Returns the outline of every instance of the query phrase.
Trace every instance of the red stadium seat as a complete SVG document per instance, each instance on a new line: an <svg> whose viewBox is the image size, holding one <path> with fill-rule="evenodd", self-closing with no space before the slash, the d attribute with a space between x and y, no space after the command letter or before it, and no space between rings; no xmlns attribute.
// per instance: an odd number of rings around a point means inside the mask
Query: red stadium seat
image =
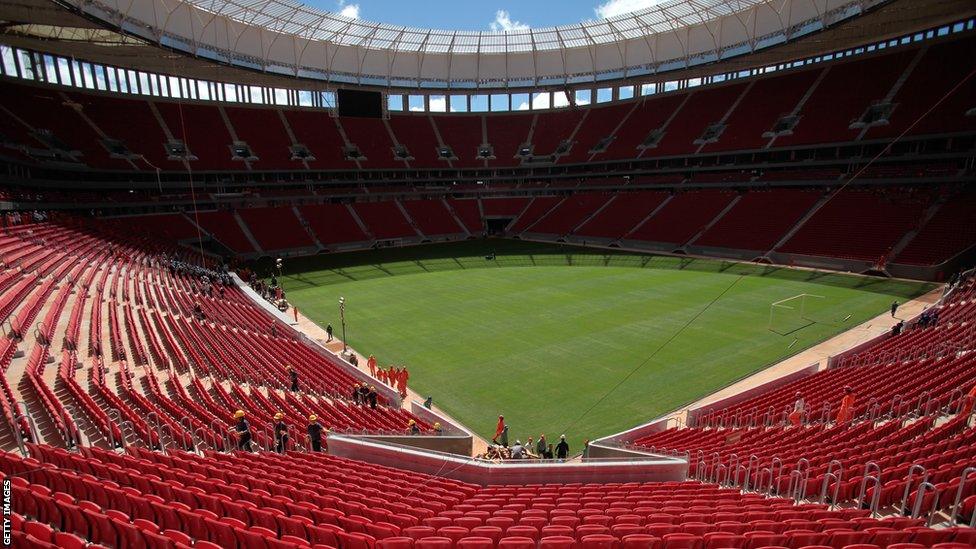
<svg viewBox="0 0 976 549"><path fill-rule="evenodd" d="M391 537L376 541L376 549L413 549L414 542L414 538L408 537Z"/></svg>
<svg viewBox="0 0 976 549"><path fill-rule="evenodd" d="M620 543L621 549L660 549L662 542L659 538L645 534L631 534L622 538Z"/></svg>
<svg viewBox="0 0 976 549"><path fill-rule="evenodd" d="M583 536L580 540L580 546L584 549L615 549L619 541L618 539L610 535L599 534Z"/></svg>
<svg viewBox="0 0 976 549"><path fill-rule="evenodd" d="M537 544L536 541L531 538L516 536L510 536L500 539L497 545L498 549L535 549Z"/></svg>
<svg viewBox="0 0 976 549"><path fill-rule="evenodd" d="M467 536L457 541L455 546L459 549L493 549L495 546L495 542L490 538L475 536Z"/></svg>

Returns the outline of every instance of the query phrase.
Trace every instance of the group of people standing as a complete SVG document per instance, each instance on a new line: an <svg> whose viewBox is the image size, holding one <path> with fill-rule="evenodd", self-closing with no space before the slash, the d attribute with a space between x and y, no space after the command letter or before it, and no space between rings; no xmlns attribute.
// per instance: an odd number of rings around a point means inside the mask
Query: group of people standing
<svg viewBox="0 0 976 549"><path fill-rule="evenodd" d="M237 437L237 450L249 452L253 451L252 445L253 437L251 426L246 417L246 412L239 410L234 413L235 423L230 431ZM289 438L289 426L285 421L284 413L279 412L274 415L273 433L276 453L283 453L288 450ZM323 434L328 430L319 423L317 415L311 414L308 418L308 423L306 428L308 443L311 450L317 452L322 451Z"/></svg>
<svg viewBox="0 0 976 549"><path fill-rule="evenodd" d="M387 385L396 389L402 398L407 397L407 382L409 378L409 372L405 366L398 368L393 365L386 369L377 366L375 357L371 354L367 362L371 375Z"/></svg>
<svg viewBox="0 0 976 549"><path fill-rule="evenodd" d="M516 440L514 445L510 449L510 459L553 459L566 460L569 455L569 445L564 434L560 436L559 442L555 445L548 442L544 433L539 436L538 441L534 441L533 437L529 437L525 445L520 440ZM491 444L505 448L509 448L509 427L505 422L503 415L499 415L495 435L491 440Z"/></svg>
<svg viewBox="0 0 976 549"><path fill-rule="evenodd" d="M362 382L353 384L352 395L353 402L357 405L368 406L372 409L376 408L378 400L378 394L375 386L368 386L366 382Z"/></svg>

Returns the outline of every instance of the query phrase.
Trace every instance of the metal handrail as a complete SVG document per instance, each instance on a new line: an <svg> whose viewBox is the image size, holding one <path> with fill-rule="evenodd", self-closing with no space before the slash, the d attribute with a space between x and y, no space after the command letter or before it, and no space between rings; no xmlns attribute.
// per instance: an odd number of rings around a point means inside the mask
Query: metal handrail
<svg viewBox="0 0 976 549"><path fill-rule="evenodd" d="M21 421L24 417L24 415L18 413L13 419L13 423L12 428L18 448L20 451L23 457L28 457L29 453L26 446L23 436L24 434L21 428Z"/></svg>
<svg viewBox="0 0 976 549"><path fill-rule="evenodd" d="M903 398L901 394L896 394L892 396L890 408L887 417L894 419L893 418L897 417L897 411L901 406Z"/></svg>
<svg viewBox="0 0 976 549"><path fill-rule="evenodd" d="M195 452L200 453L211 447L206 441L207 432L202 425L192 432L191 441L193 444L193 448ZM207 447L201 450L201 446Z"/></svg>
<svg viewBox="0 0 976 549"><path fill-rule="evenodd" d="M958 414L962 409L965 403L965 393L962 388L956 387L950 394L950 398L946 405L946 412L952 414ZM954 401L957 403L956 409L953 411L948 410L948 409Z"/></svg>
<svg viewBox="0 0 976 549"><path fill-rule="evenodd" d="M16 403L22 412L22 418L26 419L28 426L28 431L31 436L32 442L36 444L40 443L39 433L34 420L25 401L20 401Z"/></svg>
<svg viewBox="0 0 976 549"><path fill-rule="evenodd" d="M106 415L108 420L108 435L110 444L110 448L114 449L119 446L115 439L115 435L113 427L117 426L121 419L121 416L119 410L112 408L108 410ZM119 428L120 435L121 437L121 428Z"/></svg>
<svg viewBox="0 0 976 549"><path fill-rule="evenodd" d="M976 467L971 466L967 468L962 472L953 505L950 514L950 524L957 524L959 508L965 492L965 487L970 474L976 472ZM976 522L976 512L973 513L974 522Z"/></svg>
<svg viewBox="0 0 976 549"><path fill-rule="evenodd" d="M731 484L733 486L738 486L739 484L738 478L739 474L740 464L740 459L736 453L731 453L728 458L728 463L727 467L730 475L734 474Z"/></svg>
<svg viewBox="0 0 976 549"><path fill-rule="evenodd" d="M926 468L922 464L915 463L908 470L906 478L906 482L900 509L905 510L907 509L908 501L916 471L920 472L921 483L928 483L929 475Z"/></svg>
<svg viewBox="0 0 976 549"><path fill-rule="evenodd" d="M87 440L87 436L82 431L78 420L74 418L77 416L76 409L70 405L64 405L63 407L65 411L66 418L71 420L71 422L75 427L75 431L77 435L77 440L72 441L75 447L81 446L82 439L83 435ZM89 440L87 444L89 446L91 445ZM83 417L82 419L83 423L85 421Z"/></svg>
<svg viewBox="0 0 976 549"><path fill-rule="evenodd" d="M749 458L746 469L745 478L741 488L746 491L750 490L751 478L752 472L758 467L760 462L760 458L756 455L752 454Z"/></svg>
<svg viewBox="0 0 976 549"><path fill-rule="evenodd" d="M879 476L867 475L863 476L860 485L859 495L857 499L858 507L864 509L864 499L866 495L867 485L869 481L873 481L873 486L872 499L868 507L871 517L876 517L880 501L880 496L882 485L879 472Z"/></svg>
<svg viewBox="0 0 976 549"><path fill-rule="evenodd" d="M808 458L801 458L797 463L795 467L790 474L790 482L788 494L798 503L804 499L806 494L806 489L810 471L810 464Z"/></svg>
<svg viewBox="0 0 976 549"><path fill-rule="evenodd" d="M169 438L169 443L171 444L175 442L175 438L171 427L167 424L163 424L159 429L158 432L160 452L167 456L168 452L168 445L163 438L163 434L167 434Z"/></svg>
<svg viewBox="0 0 976 549"><path fill-rule="evenodd" d="M773 475L772 471L770 467L763 467L759 472L757 476L757 481L755 487L756 492L763 492L763 488L764 486L763 481L767 472L769 476L769 485L766 491L767 495L772 495L773 479Z"/></svg>
<svg viewBox="0 0 976 549"><path fill-rule="evenodd" d="M782 459L775 455L771 460L769 469L770 469L771 478L770 493L779 496L779 479L782 477L783 465Z"/></svg>
<svg viewBox="0 0 976 549"><path fill-rule="evenodd" d="M838 475L829 472L824 475L819 498L818 503L825 504L831 480L834 484L834 488L831 500L829 505L828 510L833 510L838 503L841 479Z"/></svg>
<svg viewBox="0 0 976 549"><path fill-rule="evenodd" d="M719 463L713 469L713 479L710 481L714 484L723 484L721 474L724 469L725 472L725 481L727 484L728 478L728 468L726 465Z"/></svg>
<svg viewBox="0 0 976 549"><path fill-rule="evenodd" d="M927 526L931 525L939 507L939 500L941 495L936 489L935 485L929 482L922 482L919 486L915 494L915 500L910 518L919 518L921 515L921 509L926 490L931 490L934 494L931 507L928 513Z"/></svg>

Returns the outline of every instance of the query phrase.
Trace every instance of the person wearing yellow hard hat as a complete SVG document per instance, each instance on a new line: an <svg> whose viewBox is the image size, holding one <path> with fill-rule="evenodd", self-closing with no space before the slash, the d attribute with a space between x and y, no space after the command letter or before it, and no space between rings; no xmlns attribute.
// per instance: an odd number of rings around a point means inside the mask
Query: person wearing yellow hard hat
<svg viewBox="0 0 976 549"><path fill-rule="evenodd" d="M410 431L410 434L415 435L420 434L420 429L417 424L415 420L411 419L408 422L408 427Z"/></svg>
<svg viewBox="0 0 976 549"><path fill-rule="evenodd" d="M236 433L238 440L237 444L239 452L240 451L252 452L251 445L252 436L250 426L246 418L246 413L242 410L237 410L234 415L236 422L231 431Z"/></svg>
<svg viewBox="0 0 976 549"><path fill-rule="evenodd" d="M442 433L442 427L440 423L441 422L435 422L433 425L433 430L435 435L441 435Z"/></svg>
<svg viewBox="0 0 976 549"><path fill-rule="evenodd" d="M275 449L277 453L283 453L287 450L288 438L288 427L284 420L284 414L280 412L275 414L274 419L275 420L274 427L274 435L276 443Z"/></svg>
<svg viewBox="0 0 976 549"><path fill-rule="evenodd" d="M321 447L323 427L318 421L317 415L313 414L308 417L309 423L307 429L308 438L313 451L317 452L321 452Z"/></svg>

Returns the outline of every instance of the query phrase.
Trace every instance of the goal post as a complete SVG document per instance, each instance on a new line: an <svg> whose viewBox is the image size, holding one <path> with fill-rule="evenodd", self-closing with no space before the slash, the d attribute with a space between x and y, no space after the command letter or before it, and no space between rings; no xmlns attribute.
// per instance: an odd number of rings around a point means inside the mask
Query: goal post
<svg viewBox="0 0 976 549"><path fill-rule="evenodd" d="M811 314L811 308L815 309L818 300L823 300L826 296L804 293L776 301L770 304L768 330L781 335L789 335L818 322Z"/></svg>

